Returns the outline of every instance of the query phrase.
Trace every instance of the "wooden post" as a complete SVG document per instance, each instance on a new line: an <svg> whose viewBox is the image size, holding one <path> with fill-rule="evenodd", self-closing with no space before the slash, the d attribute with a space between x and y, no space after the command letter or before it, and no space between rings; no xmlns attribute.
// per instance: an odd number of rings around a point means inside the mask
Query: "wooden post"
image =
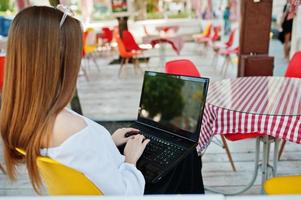
<svg viewBox="0 0 301 200"><path fill-rule="evenodd" d="M240 46L238 73L238 77L245 76L262 76L273 75L273 57L268 56L269 49L270 33L272 14L272 0L241 0L241 20L240 41L239 48Z"/></svg>

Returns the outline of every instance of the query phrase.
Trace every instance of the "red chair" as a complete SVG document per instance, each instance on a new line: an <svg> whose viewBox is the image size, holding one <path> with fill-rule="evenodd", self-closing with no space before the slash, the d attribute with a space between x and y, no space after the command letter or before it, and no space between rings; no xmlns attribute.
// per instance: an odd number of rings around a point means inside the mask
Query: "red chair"
<svg viewBox="0 0 301 200"><path fill-rule="evenodd" d="M123 30L122 37L123 35L122 40L125 46L128 51L141 51L145 49L140 48L138 44L136 42L133 36L129 31L125 30L124 32Z"/></svg>
<svg viewBox="0 0 301 200"><path fill-rule="evenodd" d="M288 77L301 78L301 51L297 52L293 55L293 56L289 62L288 67L285 73L285 77Z"/></svg>
<svg viewBox="0 0 301 200"><path fill-rule="evenodd" d="M121 72L123 68L124 64L127 65L130 59L133 59L134 63L134 69L136 73L136 69L140 69L139 61L138 57L139 53L134 51L127 51L123 42L120 37L116 36L115 40L116 40L118 47L119 53L121 60L121 65L119 71L119 77L121 74Z"/></svg>
<svg viewBox="0 0 301 200"><path fill-rule="evenodd" d="M235 55L239 54L239 47L235 47L237 48L232 48L222 49L216 54L223 56L224 56L224 62L222 66L222 73L224 77L225 77L228 70L228 68L232 60L231 57L231 55L237 54Z"/></svg>
<svg viewBox="0 0 301 200"><path fill-rule="evenodd" d="M221 43L219 44L213 45L213 49L216 53L217 52L222 49L230 48L233 45L237 29L233 29L230 34L228 39L225 43Z"/></svg>
<svg viewBox="0 0 301 200"><path fill-rule="evenodd" d="M3 87L4 73L4 68L5 60L5 56L0 56L0 90L1 92Z"/></svg>
<svg viewBox="0 0 301 200"><path fill-rule="evenodd" d="M194 64L189 60L185 59L180 59L182 60L176 60L168 61L165 65L165 72L171 74L178 74L190 76L201 77L201 75Z"/></svg>
<svg viewBox="0 0 301 200"><path fill-rule="evenodd" d="M217 63L218 59L219 51L226 49L231 48L234 42L237 29L233 29L230 34L228 40L224 43L214 44L212 47L212 48L215 53L213 57L212 64L213 65L215 65Z"/></svg>
<svg viewBox="0 0 301 200"><path fill-rule="evenodd" d="M301 51L295 53L289 62L287 69L285 73L285 77L297 78L301 78ZM284 140L283 140L280 148L278 156L278 159L279 161L283 152L286 141Z"/></svg>
<svg viewBox="0 0 301 200"><path fill-rule="evenodd" d="M185 59L179 59L181 60L176 60L168 61L165 65L165 72L170 74L183 75L198 77L201 77L201 75L198 70L196 66L189 60ZM234 165L233 160L226 141L222 135L221 136L223 144L223 148L225 149L230 163L234 172L236 169Z"/></svg>
<svg viewBox="0 0 301 200"><path fill-rule="evenodd" d="M103 27L102 29L102 33L101 37L105 42L110 43L112 42L113 38L113 32L110 28L106 27Z"/></svg>

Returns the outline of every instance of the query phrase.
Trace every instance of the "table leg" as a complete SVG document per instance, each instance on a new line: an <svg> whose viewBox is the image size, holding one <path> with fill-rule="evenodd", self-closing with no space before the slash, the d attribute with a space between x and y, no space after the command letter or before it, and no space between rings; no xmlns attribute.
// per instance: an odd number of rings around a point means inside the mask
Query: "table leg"
<svg viewBox="0 0 301 200"><path fill-rule="evenodd" d="M159 45L160 45L159 50L160 48L160 56L159 57L160 61L159 64L160 62L160 67L164 67L165 63L166 55L165 56L166 49L165 44L162 42L160 42Z"/></svg>
<svg viewBox="0 0 301 200"><path fill-rule="evenodd" d="M263 142L263 152L262 157L263 155L262 160L262 174L261 191L262 195L264 193L264 189L263 188L264 184L268 177L268 173L269 157L269 151L270 147L269 136L265 136L262 138Z"/></svg>
<svg viewBox="0 0 301 200"><path fill-rule="evenodd" d="M273 176L276 176L277 174L278 157L278 152L280 141L280 139L275 139L274 150L273 165Z"/></svg>
<svg viewBox="0 0 301 200"><path fill-rule="evenodd" d="M205 186L205 190L216 193L218 193L226 195L237 195L242 193L248 190L253 186L258 174L259 165L259 161L260 145L260 137L257 137L256 140L256 149L255 156L254 171L252 177L250 181L246 186L246 187L241 190L235 192L229 193L227 193L215 190L214 188L206 187Z"/></svg>

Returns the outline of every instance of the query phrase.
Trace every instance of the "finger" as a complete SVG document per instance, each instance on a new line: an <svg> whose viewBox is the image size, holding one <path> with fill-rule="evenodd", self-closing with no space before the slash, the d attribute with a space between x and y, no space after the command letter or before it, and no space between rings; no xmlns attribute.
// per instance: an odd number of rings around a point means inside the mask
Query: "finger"
<svg viewBox="0 0 301 200"><path fill-rule="evenodd" d="M146 146L150 141L149 139L145 139L142 144L144 145L145 148Z"/></svg>
<svg viewBox="0 0 301 200"><path fill-rule="evenodd" d="M128 128L124 131L126 132L130 132L138 134L142 134L140 132L140 130L132 128Z"/></svg>
<svg viewBox="0 0 301 200"><path fill-rule="evenodd" d="M130 131L133 131L140 132L140 130L135 128L126 128Z"/></svg>
<svg viewBox="0 0 301 200"><path fill-rule="evenodd" d="M146 140L145 139L141 145L141 150L144 151L147 145L150 141L151 140L147 139Z"/></svg>
<svg viewBox="0 0 301 200"><path fill-rule="evenodd" d="M133 135L132 137L134 138L132 139L139 140L139 136L141 135Z"/></svg>
<svg viewBox="0 0 301 200"><path fill-rule="evenodd" d="M139 141L142 143L145 138L143 135L139 135Z"/></svg>

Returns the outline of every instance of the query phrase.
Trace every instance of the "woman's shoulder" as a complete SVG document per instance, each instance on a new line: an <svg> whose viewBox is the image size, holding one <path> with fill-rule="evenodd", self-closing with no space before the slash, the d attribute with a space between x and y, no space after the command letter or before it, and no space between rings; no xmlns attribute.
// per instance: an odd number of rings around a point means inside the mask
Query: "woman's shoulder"
<svg viewBox="0 0 301 200"><path fill-rule="evenodd" d="M87 120L82 116L73 113L68 110L65 109L59 113L56 118L53 129L53 133L50 138L49 145L48 147L56 147L61 145L66 140L70 137L80 132L86 128L88 127Z"/></svg>

